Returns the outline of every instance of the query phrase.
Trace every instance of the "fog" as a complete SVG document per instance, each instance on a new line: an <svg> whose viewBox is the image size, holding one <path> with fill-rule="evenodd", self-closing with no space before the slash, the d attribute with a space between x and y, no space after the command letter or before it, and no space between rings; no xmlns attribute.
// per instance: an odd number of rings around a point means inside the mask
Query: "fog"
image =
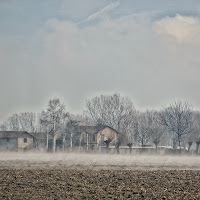
<svg viewBox="0 0 200 200"><path fill-rule="evenodd" d="M62 170L69 169L81 169L108 170L106 169L113 170L175 170L173 169L182 170L200 170L200 160L198 156L160 156L152 155L154 156L146 155L121 155L91 154L87 154L65 153L55 153L57 154L45 153L4 153L0 152L0 168L23 169L58 169Z"/></svg>

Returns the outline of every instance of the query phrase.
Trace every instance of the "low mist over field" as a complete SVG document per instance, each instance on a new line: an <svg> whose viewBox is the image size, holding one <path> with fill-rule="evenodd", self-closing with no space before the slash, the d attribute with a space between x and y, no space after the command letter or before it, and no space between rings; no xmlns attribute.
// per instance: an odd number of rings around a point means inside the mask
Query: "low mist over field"
<svg viewBox="0 0 200 200"><path fill-rule="evenodd" d="M32 153L0 153L0 168L7 168L30 169L60 169L64 170L69 169L81 169L108 170L106 169L114 170L118 169L123 170L170 170L174 169L181 170L200 170L200 161L199 157L191 156L180 156L182 157L174 156L161 156L139 155L116 155L94 154L80 154L60 153L54 154Z"/></svg>

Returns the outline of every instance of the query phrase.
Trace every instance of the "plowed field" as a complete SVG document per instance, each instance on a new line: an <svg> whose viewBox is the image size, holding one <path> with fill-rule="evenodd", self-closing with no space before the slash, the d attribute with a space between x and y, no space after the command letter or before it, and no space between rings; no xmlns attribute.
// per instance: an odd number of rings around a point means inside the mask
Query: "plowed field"
<svg viewBox="0 0 200 200"><path fill-rule="evenodd" d="M11 170L2 169L0 172L0 199L10 199L14 200L25 199L70 199L68 200L77 199L172 199L170 200L178 199L183 200L196 199L200 199L200 172L192 171L151 171L107 170L35 170L19 170L9 169Z"/></svg>
<svg viewBox="0 0 200 200"><path fill-rule="evenodd" d="M149 199L169 199L173 200L178 199L200 199L200 174L199 157L195 157L191 158L187 157L153 157L147 156L139 157L125 156L91 155L54 155L26 154L22 155L16 154L1 154L0 161L0 199L20 200L29 199L67 199L71 200L76 199Z"/></svg>

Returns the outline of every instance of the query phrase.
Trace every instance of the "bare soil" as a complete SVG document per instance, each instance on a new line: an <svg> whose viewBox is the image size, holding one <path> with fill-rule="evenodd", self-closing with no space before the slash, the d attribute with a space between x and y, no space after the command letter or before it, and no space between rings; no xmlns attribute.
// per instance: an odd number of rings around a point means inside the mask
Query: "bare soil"
<svg viewBox="0 0 200 200"><path fill-rule="evenodd" d="M173 157L141 156L127 156L123 155L115 156L106 155L64 154L2 154L0 156L0 199L20 200L29 199L71 199L126 199L179 199L181 200L200 199L200 157Z"/></svg>
<svg viewBox="0 0 200 200"><path fill-rule="evenodd" d="M141 171L119 170L52 170L50 169L46 170L32 169L34 170L12 169L0 169L0 199L10 199L14 200L25 199L101 199L172 199L170 200L179 199L181 200L186 199L200 199L200 192L199 188L200 184L200 171L186 171L182 170L176 171L177 170L169 171Z"/></svg>

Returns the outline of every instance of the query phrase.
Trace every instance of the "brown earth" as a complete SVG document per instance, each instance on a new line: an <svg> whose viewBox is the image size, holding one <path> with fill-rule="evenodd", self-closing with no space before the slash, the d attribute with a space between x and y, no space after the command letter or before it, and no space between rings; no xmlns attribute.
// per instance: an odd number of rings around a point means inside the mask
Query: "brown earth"
<svg viewBox="0 0 200 200"><path fill-rule="evenodd" d="M188 170L164 170L150 171L112 170L94 170L52 169L12 169L0 168L0 199L10 199L14 200L27 199L85 199L173 199L171 200L178 199L182 200L185 199L200 199L200 171Z"/></svg>

